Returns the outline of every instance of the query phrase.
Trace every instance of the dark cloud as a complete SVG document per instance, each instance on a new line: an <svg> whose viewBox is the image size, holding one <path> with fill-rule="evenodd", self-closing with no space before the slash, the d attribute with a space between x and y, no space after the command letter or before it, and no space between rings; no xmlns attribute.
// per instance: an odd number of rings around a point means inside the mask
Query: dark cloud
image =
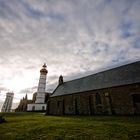
<svg viewBox="0 0 140 140"><path fill-rule="evenodd" d="M24 93L30 94L34 93L36 89L37 92L37 86L33 86L35 87L26 88L20 91L20 93L24 94L22 93L26 94Z"/></svg>
<svg viewBox="0 0 140 140"><path fill-rule="evenodd" d="M9 90L5 87L1 87L0 85L0 92L2 91L6 91Z"/></svg>

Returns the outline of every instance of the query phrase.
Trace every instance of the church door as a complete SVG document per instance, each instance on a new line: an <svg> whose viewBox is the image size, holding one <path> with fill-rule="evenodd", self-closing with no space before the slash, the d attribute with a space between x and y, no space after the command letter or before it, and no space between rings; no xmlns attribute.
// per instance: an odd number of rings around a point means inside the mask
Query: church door
<svg viewBox="0 0 140 140"><path fill-rule="evenodd" d="M94 106L93 101L94 103L93 99L93 95L90 95L89 98L89 115L93 115L94 113Z"/></svg>
<svg viewBox="0 0 140 140"><path fill-rule="evenodd" d="M60 115L64 115L65 113L65 104L63 99L62 101L58 101L58 106L57 104L58 108L58 114Z"/></svg>
<svg viewBox="0 0 140 140"><path fill-rule="evenodd" d="M35 106L32 106L32 111L36 110L35 109Z"/></svg>

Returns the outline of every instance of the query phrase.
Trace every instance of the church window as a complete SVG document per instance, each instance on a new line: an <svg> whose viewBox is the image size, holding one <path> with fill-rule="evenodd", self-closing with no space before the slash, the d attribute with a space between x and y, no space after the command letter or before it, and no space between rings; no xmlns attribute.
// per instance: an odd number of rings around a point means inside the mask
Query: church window
<svg viewBox="0 0 140 140"><path fill-rule="evenodd" d="M96 95L96 105L102 104L101 103L101 97L99 93L96 93L95 97Z"/></svg>

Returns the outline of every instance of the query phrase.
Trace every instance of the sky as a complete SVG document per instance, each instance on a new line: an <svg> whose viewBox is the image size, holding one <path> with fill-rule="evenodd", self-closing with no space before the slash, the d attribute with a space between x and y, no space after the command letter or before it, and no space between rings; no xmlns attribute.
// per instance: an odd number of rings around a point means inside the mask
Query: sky
<svg viewBox="0 0 140 140"><path fill-rule="evenodd" d="M48 74L47 76L46 91L53 92L58 83L58 77L62 74L64 78L64 81L68 81L111 68L140 60L140 0L0 0L0 109L4 101L7 92L12 91L14 92L13 108L17 106L21 98L27 93L30 100L32 95L37 89L40 72L39 72L44 62L47 64Z"/></svg>

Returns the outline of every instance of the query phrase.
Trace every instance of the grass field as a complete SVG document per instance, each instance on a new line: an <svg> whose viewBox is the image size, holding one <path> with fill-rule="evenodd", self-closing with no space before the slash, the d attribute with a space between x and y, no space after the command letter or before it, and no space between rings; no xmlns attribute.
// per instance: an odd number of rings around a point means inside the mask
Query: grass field
<svg viewBox="0 0 140 140"><path fill-rule="evenodd" d="M136 116L44 116L43 114L39 113L6 113L2 115L4 115L7 122L5 123L0 124L0 140L34 140L38 139L43 140L97 140L140 140L140 117Z"/></svg>

